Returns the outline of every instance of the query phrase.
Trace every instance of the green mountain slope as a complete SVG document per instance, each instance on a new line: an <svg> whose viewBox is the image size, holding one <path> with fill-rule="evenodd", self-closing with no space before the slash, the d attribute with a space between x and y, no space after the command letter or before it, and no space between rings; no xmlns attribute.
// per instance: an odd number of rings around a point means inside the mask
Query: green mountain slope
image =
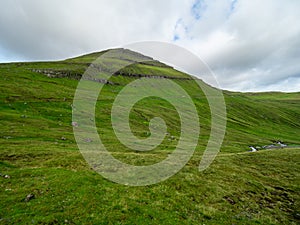
<svg viewBox="0 0 300 225"><path fill-rule="evenodd" d="M59 224L211 224L298 224L300 215L299 192L299 157L300 93L236 93L224 91L228 117L226 134L220 153L212 165L202 173L198 172L198 166L207 143L211 128L209 107L205 95L188 75L150 58L148 62L136 63L126 67L116 73L104 87L96 105L96 122L99 134L103 142L116 158L133 165L149 165L160 161L168 156L176 147L180 134L180 119L174 107L164 100L156 98L145 99L136 104L130 115L130 122L133 133L141 139L149 136L149 120L156 116L162 117L167 124L168 134L160 146L149 152L138 153L123 146L114 135L110 120L111 108L115 98L124 86L141 77L152 79L171 79L183 88L192 98L197 108L201 125L201 133L196 151L193 157L184 169L168 180L158 184L145 187L128 187L110 182L91 170L79 152L73 135L72 118L73 97L79 80L91 62L105 52L100 52L62 61L0 64L0 160L1 186L0 224L32 223ZM247 152L250 146L260 146L269 145L278 141L286 143L291 148L271 150L263 150L253 153ZM32 192L34 199L24 203L25 197ZM130 56L139 54L124 50ZM124 59L113 59L112 65ZM5 179L6 173L11 178Z"/></svg>

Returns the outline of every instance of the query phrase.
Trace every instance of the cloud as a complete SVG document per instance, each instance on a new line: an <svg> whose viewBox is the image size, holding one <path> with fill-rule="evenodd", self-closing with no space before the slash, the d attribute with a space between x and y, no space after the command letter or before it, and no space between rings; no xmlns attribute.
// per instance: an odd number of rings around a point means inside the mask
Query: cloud
<svg viewBox="0 0 300 225"><path fill-rule="evenodd" d="M232 90L253 91L262 91L271 89L283 91L300 91L296 89L299 85L291 85L291 79L295 82L299 82L300 72L299 62L300 60L300 26L298 26L296 21L300 21L300 14L296 12L300 6L300 2L292 1L276 1L270 0L260 1L256 0L248 1L236 0L234 1L207 1L207 7L200 20L193 19L192 16L181 22L186 24L190 40L182 38L176 41L179 45L184 46L193 51L208 63L218 77L219 82L223 88Z"/></svg>
<svg viewBox="0 0 300 225"><path fill-rule="evenodd" d="M78 0L68 0L64 1L54 0L37 1L33 0L16 0L14 1L2 1L0 4L0 46L16 55L26 59L41 59L70 57L70 55L80 54L84 52L95 51L107 48L121 45L139 40L152 40L157 39L168 41L172 35L173 28L178 17L185 5L190 5L193 1L168 1L168 3L157 0L152 1L150 6L149 1L141 0L137 1L109 0L91 0L87 2Z"/></svg>
<svg viewBox="0 0 300 225"><path fill-rule="evenodd" d="M215 73L222 88L231 90L246 91L262 91L269 90L292 91L299 91L300 71L300 26L298 26L300 2L291 0L287 1L273 0L182 0L160 1L134 0L130 1L116 0L92 0L88 1L72 0L61 1L57 0L46 0L42 1L28 0L0 1L0 61L61 59L85 53L119 46L138 41L164 41L174 43L186 48L200 57L210 66Z"/></svg>

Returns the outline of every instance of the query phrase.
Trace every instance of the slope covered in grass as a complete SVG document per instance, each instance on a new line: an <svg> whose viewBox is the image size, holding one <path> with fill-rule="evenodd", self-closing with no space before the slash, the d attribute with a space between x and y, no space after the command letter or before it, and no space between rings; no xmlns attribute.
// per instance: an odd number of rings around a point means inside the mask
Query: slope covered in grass
<svg viewBox="0 0 300 225"><path fill-rule="evenodd" d="M121 70L119 75L111 78L112 84L105 85L97 102L96 122L99 134L104 143L116 158L128 163L138 165L148 165L163 160L176 147L180 133L180 122L178 114L171 104L159 98L147 98L135 105L130 115L130 121L133 133L141 139L149 136L149 120L155 116L160 116L165 120L168 127L168 134L160 146L151 152L138 153L124 147L114 135L110 120L111 107L114 100L123 87L139 77L129 76L133 74L170 77L191 96L197 108L201 125L201 133L196 151L193 157L184 169L168 180L158 184L144 187L128 187L110 182L93 171L80 154L74 139L72 125L72 103L78 80L91 62L103 53L94 53L89 55L57 62L43 62L0 64L0 173L11 178L0 177L0 224L41 224L202 224L298 224L300 215L299 208L299 148L264 150L254 153L247 152L249 145L260 146L267 145L279 140L291 146L300 146L299 130L300 126L300 93L235 93L224 91L228 117L226 134L220 153L212 165L201 174L197 169L207 143L210 132L210 110L205 96L193 80L185 79L189 76L157 61L134 64ZM28 202L23 201L30 192L36 197Z"/></svg>

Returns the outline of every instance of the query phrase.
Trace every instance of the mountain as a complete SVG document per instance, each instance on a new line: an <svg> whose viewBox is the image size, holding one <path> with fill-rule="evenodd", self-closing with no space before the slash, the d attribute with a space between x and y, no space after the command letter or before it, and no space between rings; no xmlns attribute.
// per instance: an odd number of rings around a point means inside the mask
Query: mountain
<svg viewBox="0 0 300 225"><path fill-rule="evenodd" d="M150 134L149 123L152 118L158 116L165 120L167 127L167 134L160 145L150 152L140 152L129 149L118 141L111 124L111 110L114 100L125 86L138 79L145 78L152 80L171 80L183 88L192 99L199 114L200 128L200 138L193 157L183 169L171 178L158 184L142 187L133 187L116 184L97 174L83 158L74 139L72 120L73 99L79 80L93 61L108 51L94 53L56 62L0 63L0 161L1 185L0 223L6 224L27 223L60 224L178 224L297 224L300 220L299 188L300 112L300 93L240 93L223 91L227 110L227 127L225 137L219 154L209 168L202 172L198 172L198 166L208 141L211 130L211 112L206 96L192 77L152 58L124 49L120 49L126 57L110 59L110 69L127 61L131 64L114 73L108 80L99 79L94 81L103 84L96 106L95 122L102 141L115 158L132 165L148 165L159 162L169 156L175 149L181 134L180 117L174 106L161 98L147 98L138 102L130 112L130 127L135 136L145 140ZM259 152L249 152L249 145L257 148ZM286 144L286 148L280 148L278 142ZM144 59L138 63L133 62L137 58Z"/></svg>

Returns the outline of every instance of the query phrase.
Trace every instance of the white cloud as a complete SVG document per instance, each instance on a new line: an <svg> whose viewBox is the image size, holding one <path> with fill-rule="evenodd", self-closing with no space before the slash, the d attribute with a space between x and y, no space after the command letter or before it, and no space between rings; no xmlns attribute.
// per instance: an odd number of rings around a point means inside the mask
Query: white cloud
<svg viewBox="0 0 300 225"><path fill-rule="evenodd" d="M172 42L188 49L203 59L213 69L222 87L226 89L247 91L252 90L258 91L271 90L300 91L299 87L300 67L300 28L298 24L299 18L300 1L292 0L283 1L277 0L177 0L166 1L156 0L133 0L129 1L117 0L91 0L87 1L73 0L60 1L56 0L45 0L41 1L29 0L16 0L12 1L0 1L0 61L17 60L25 60L60 59L85 53L124 45L136 41L151 40Z"/></svg>
<svg viewBox="0 0 300 225"><path fill-rule="evenodd" d="M190 24L189 35L194 38L191 40L183 39L179 39L177 43L188 48L196 53L208 63L215 72L222 87L231 90L241 90L245 91L252 90L266 90L272 87L278 90L295 91L295 84L292 88L287 81L292 77L300 77L300 67L298 66L300 59L300 27L296 21L300 21L300 14L297 13L300 6L300 2L292 1L281 1L267 0L263 1L253 0L249 1L243 0L239 0L234 2L230 1L214 1L214 3L207 1L208 6L200 21L188 19ZM234 3L234 8L232 11L232 3Z"/></svg>

